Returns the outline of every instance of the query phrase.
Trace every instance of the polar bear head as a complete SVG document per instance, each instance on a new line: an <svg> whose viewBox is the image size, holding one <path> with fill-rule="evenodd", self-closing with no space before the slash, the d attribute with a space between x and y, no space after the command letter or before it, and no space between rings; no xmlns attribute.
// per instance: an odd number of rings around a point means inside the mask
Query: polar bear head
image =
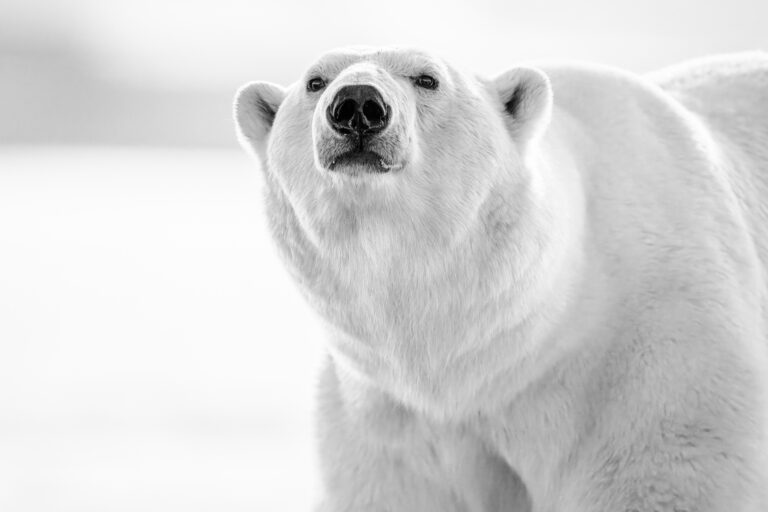
<svg viewBox="0 0 768 512"><path fill-rule="evenodd" d="M515 68L488 82L461 74L441 60L421 51L398 49L383 50L351 49L325 54L309 68L300 80L288 88L265 82L253 82L240 89L236 101L236 119L241 142L256 154L269 176L286 196L309 237L318 245L350 242L369 226L420 241L437 239L449 242L466 231L466 225L498 180L525 181L524 162L537 137L547 125L552 100L547 76L532 68Z"/></svg>
<svg viewBox="0 0 768 512"><path fill-rule="evenodd" d="M553 96L547 76L533 68L517 67L492 80L475 78L422 51L353 49L328 53L313 64L299 81L287 88L264 82L248 83L237 94L235 112L240 140L260 161L266 177L266 206L271 229L286 264L307 298L331 326L338 357L347 358L350 367L420 405L443 403L442 410L458 410L458 401L477 392L503 366L529 349L523 342L512 352L500 333L508 332L506 323L523 321L534 306L542 303L554 275L549 241L565 230L553 228L550 200L542 200L542 173L536 172L541 136L549 122ZM499 352L488 349L498 343Z"/></svg>

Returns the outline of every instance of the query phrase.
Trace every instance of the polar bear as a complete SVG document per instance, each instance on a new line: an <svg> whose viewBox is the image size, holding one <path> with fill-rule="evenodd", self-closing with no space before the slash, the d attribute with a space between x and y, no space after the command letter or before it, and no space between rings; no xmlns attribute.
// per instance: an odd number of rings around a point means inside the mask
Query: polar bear
<svg viewBox="0 0 768 512"><path fill-rule="evenodd" d="M685 64L646 77L592 65L514 67L491 81L466 74L422 50L344 49L325 54L289 89L260 81L243 86L236 99L235 115L241 142L261 163L270 229L290 273L328 328L328 358L321 378L317 416L324 495L318 509L323 512L596 511L744 512L768 510L768 346L768 56L759 53L719 57Z"/></svg>

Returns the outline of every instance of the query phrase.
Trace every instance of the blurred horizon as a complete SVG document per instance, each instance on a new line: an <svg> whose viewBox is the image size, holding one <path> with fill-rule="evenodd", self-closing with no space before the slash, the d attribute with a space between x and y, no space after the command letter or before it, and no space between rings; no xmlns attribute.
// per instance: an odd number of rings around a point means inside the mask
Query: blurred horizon
<svg viewBox="0 0 768 512"><path fill-rule="evenodd" d="M69 3L52 0L4 0L0 10L0 144L90 144L236 148L230 112L233 95L239 86L251 80L265 80L287 85L299 77L305 68L322 52L349 44L416 46L427 49L468 70L483 75L497 74L518 61L555 60L583 60L612 65L642 73L689 58L715 53L768 49L764 20L768 18L768 2L740 0L719 4L686 1L630 3L595 0L587 7L561 0L527 3L480 0L471 3L450 0L435 4L396 0L368 15L353 1L309 2L277 2L177 0L120 2L113 0L81 0Z"/></svg>

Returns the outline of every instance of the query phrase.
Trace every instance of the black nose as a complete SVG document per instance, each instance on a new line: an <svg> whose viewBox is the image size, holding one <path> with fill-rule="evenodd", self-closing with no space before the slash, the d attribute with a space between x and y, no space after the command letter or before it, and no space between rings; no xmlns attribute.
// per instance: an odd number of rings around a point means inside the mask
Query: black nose
<svg viewBox="0 0 768 512"><path fill-rule="evenodd" d="M348 85L339 89L327 110L327 118L332 128L337 132L344 135L355 134L361 137L368 134L373 134L381 131L388 125L390 109L383 99L379 91L371 85Z"/></svg>

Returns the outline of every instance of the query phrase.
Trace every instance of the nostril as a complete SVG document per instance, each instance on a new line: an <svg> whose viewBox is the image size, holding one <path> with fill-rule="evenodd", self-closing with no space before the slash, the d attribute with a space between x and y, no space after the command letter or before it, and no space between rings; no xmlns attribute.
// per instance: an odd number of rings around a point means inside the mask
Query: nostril
<svg viewBox="0 0 768 512"><path fill-rule="evenodd" d="M369 100L364 103L362 112L364 116L367 120L370 125L374 126L382 123L385 116L385 112L381 105L377 102L373 100Z"/></svg>
<svg viewBox="0 0 768 512"><path fill-rule="evenodd" d="M341 123L350 121L354 116L357 110L358 104L352 99L347 99L339 104L335 110L333 116L335 121Z"/></svg>

